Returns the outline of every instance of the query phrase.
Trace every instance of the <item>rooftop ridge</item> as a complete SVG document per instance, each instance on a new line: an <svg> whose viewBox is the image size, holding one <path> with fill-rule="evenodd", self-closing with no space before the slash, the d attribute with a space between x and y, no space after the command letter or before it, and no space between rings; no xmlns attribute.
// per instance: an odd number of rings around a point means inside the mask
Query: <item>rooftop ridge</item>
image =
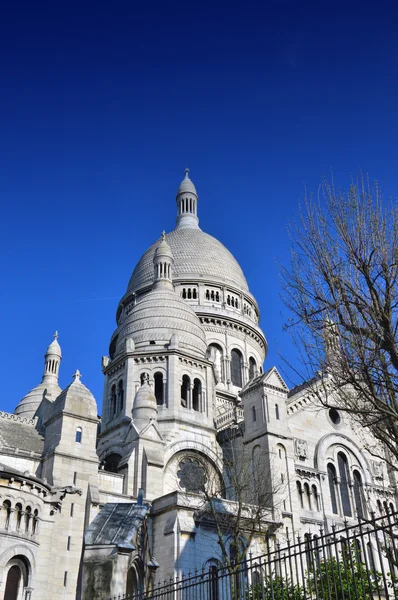
<svg viewBox="0 0 398 600"><path fill-rule="evenodd" d="M7 419L27 424L34 426L36 424L36 420L35 418L31 419L24 417L22 417L13 413L9 413L4 411L0 411L0 418Z"/></svg>

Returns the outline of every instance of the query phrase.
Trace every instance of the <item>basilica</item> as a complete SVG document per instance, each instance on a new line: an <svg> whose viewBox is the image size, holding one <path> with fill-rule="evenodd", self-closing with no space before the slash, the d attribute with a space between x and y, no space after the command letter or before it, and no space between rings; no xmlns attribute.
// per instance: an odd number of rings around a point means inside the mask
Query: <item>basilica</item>
<svg viewBox="0 0 398 600"><path fill-rule="evenodd" d="M338 407L326 409L317 400L313 382L290 390L275 367L266 364L267 340L260 326L260 311L240 266L224 245L199 227L198 194L187 170L176 195L177 216L175 230L164 234L147 249L135 267L116 312L116 328L110 337L109 354L102 358L104 389L101 407L76 370L70 383L63 391L57 383L63 355L57 333L46 351L41 382L15 403L14 413L0 412L0 598L7 600L107 600L116 595L124 596L182 574L216 566L222 559L215 523L202 513L204 472L219 492L220 505L233 506L236 499L227 482L223 442L230 434L250 456L261 456L260 469L267 479L268 499L264 530L282 543L290 535L313 533L362 518L371 511L396 510L397 484L380 451L377 457L367 451L370 432L360 431ZM261 535L247 540L253 553L263 552ZM228 528L224 528L225 548L229 542Z"/></svg>

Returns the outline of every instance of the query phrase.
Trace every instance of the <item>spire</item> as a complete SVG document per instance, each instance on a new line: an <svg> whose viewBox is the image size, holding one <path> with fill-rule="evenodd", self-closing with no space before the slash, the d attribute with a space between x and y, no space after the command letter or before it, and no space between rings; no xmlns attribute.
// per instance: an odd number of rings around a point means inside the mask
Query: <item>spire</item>
<svg viewBox="0 0 398 600"><path fill-rule="evenodd" d="M189 177L189 169L185 168L185 176L178 189L176 198L177 206L177 229L182 228L198 228L199 221L197 215L197 209L198 197L195 186Z"/></svg>
<svg viewBox="0 0 398 600"><path fill-rule="evenodd" d="M172 268L174 261L170 247L167 242L164 230L162 233L161 239L155 251L153 260L154 268L154 280L153 289L157 289L161 288L165 289L173 289L172 276Z"/></svg>
<svg viewBox="0 0 398 600"><path fill-rule="evenodd" d="M48 347L45 354L45 366L43 375L42 379L42 383L53 383L58 384L58 380L59 368L62 357L62 354L60 346L58 342L58 330L54 334L54 338Z"/></svg>

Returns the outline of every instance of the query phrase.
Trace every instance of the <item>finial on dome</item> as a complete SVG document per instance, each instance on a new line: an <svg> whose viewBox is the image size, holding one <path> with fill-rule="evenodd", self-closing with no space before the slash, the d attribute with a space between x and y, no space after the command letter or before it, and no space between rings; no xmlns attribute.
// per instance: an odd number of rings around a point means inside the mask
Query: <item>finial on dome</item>
<svg viewBox="0 0 398 600"><path fill-rule="evenodd" d="M54 339L57 340L59 336L59 334L57 330L56 330L54 334Z"/></svg>
<svg viewBox="0 0 398 600"><path fill-rule="evenodd" d="M185 174L185 179L189 178L189 168L185 168L184 172Z"/></svg>
<svg viewBox="0 0 398 600"><path fill-rule="evenodd" d="M81 375L81 374L79 370L77 368L75 372L73 375L74 382L75 381L79 381L80 383Z"/></svg>
<svg viewBox="0 0 398 600"><path fill-rule="evenodd" d="M165 230L163 230L161 236L162 241L165 241L166 239L166 234Z"/></svg>

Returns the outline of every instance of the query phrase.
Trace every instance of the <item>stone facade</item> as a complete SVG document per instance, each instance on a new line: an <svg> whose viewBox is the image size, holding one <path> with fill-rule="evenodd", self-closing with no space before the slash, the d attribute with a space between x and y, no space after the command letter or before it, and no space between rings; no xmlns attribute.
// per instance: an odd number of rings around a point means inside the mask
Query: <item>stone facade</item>
<svg viewBox="0 0 398 600"><path fill-rule="evenodd" d="M177 228L153 244L137 264L116 314L117 327L111 338L109 356L103 356L104 394L100 420L95 399L81 381L78 370L66 390L59 389L58 377L62 356L57 334L46 352L43 380L17 404L14 414L0 413L0 597L9 600L107 600L110 596L147 588L156 582L217 564L222 559L214 524L203 516L201 486L210 472L214 485L225 491L220 510L234 510L235 499L228 485L223 452L225 436L233 435L236 446L253 459L261 456L261 469L270 491L265 527L281 542L293 534L315 532L368 514L396 507L397 484L383 459L383 448L376 459L366 449L372 441L369 432L361 431L341 411L321 407L312 383L290 391L275 367L262 372L268 344L259 326L259 309L238 263L222 244L199 229L197 192L187 173L177 192ZM253 539L251 549L255 554L263 551L260 540Z"/></svg>

